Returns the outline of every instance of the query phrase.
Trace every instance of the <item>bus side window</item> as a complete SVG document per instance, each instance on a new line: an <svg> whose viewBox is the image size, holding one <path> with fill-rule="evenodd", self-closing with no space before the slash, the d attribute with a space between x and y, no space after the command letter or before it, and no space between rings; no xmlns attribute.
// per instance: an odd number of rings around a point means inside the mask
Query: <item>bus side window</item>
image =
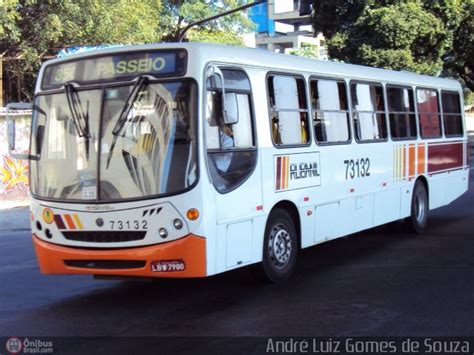
<svg viewBox="0 0 474 355"><path fill-rule="evenodd" d="M308 112L306 97L305 82L303 78L283 75L274 75L268 77L268 91L270 110L270 121L272 132L272 138L275 145L300 145L309 143Z"/></svg>
<svg viewBox="0 0 474 355"><path fill-rule="evenodd" d="M420 134L422 138L436 138L441 137L442 132L441 129L441 122L440 115L439 100L437 91L433 90L423 89L417 89L417 105L419 121Z"/></svg>
<svg viewBox="0 0 474 355"><path fill-rule="evenodd" d="M320 143L342 143L350 141L349 120L349 115L347 99L346 86L343 81L324 79L311 80L310 86L311 90L311 97L313 112L313 122L316 142Z"/></svg>
<svg viewBox="0 0 474 355"><path fill-rule="evenodd" d="M387 92L388 109L391 133L391 137L394 139L415 139L417 136L417 126L414 105L413 92L412 88L396 87L387 86L386 92Z"/></svg>
<svg viewBox="0 0 474 355"><path fill-rule="evenodd" d="M461 103L459 94L454 92L447 92L443 91L441 95L442 99L443 112L445 132L446 137L463 136L463 127L462 118Z"/></svg>
<svg viewBox="0 0 474 355"><path fill-rule="evenodd" d="M357 140L362 142L384 140L387 138L387 130L385 114L385 107L382 84L351 83L351 93L353 113L353 117L355 128L355 135Z"/></svg>

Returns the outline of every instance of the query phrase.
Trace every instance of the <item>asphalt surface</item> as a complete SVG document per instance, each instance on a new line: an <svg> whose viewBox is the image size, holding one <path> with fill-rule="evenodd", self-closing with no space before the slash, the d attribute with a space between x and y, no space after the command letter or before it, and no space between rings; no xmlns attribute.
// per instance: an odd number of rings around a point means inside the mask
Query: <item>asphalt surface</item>
<svg viewBox="0 0 474 355"><path fill-rule="evenodd" d="M10 231L0 229L0 336L284 336L468 336L474 334L474 202L473 171L471 170L470 191L451 205L431 212L429 228L423 236L408 235L385 226L319 245L300 253L297 271L292 279L281 285L263 284L252 276L248 268L205 279L191 280L156 280L150 283L115 281L98 281L89 276L45 276L39 272L28 230Z"/></svg>

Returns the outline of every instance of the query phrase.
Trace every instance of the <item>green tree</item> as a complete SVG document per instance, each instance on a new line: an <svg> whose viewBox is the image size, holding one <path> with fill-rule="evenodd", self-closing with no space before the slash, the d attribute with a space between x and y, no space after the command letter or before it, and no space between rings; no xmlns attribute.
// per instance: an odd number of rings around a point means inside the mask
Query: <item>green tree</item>
<svg viewBox="0 0 474 355"><path fill-rule="evenodd" d="M21 58L21 60L10 61L5 63L5 70L9 78L13 78L15 83L22 88L22 93L16 100L27 98L31 95L34 80L43 56L52 50L71 45L122 44L151 42L159 39L156 29L161 8L160 0L117 0L111 1L87 0L80 1L66 0L0 0L0 53Z"/></svg>
<svg viewBox="0 0 474 355"><path fill-rule="evenodd" d="M122 44L151 42L159 39L155 29L160 18L159 13L161 5L159 0L116 0L112 1L84 0L80 2L69 0L51 0L47 1L35 0L6 0L9 6L0 6L0 18L5 19L1 22L0 35L0 49L21 53L25 51L41 54L49 49L71 45Z"/></svg>
<svg viewBox="0 0 474 355"><path fill-rule="evenodd" d="M369 0L337 1L323 0L313 0L314 11L313 24L316 33L322 32L327 39L328 53L330 57L347 62L391 69L406 70L433 75L438 75L443 69L452 76L461 76L469 86L469 77L472 81L472 64L468 60L473 56L466 53L466 49L472 48L474 30L472 25L473 17L472 10L473 0L387 0L383 1Z"/></svg>
<svg viewBox="0 0 474 355"><path fill-rule="evenodd" d="M460 22L454 33L453 45L447 52L445 58L444 75L460 78L471 91L474 91L474 2L467 2L463 5L461 15L459 16ZM468 95L472 100L473 95Z"/></svg>
<svg viewBox="0 0 474 355"><path fill-rule="evenodd" d="M36 74L45 54L55 54L55 50L70 46L106 44L137 44L173 40L184 27L193 22L246 3L246 0L99 0L0 0L0 53L8 57L14 56L22 59L10 61L4 65L6 76L22 92L11 99L19 100L31 97ZM187 40L194 41L244 45L240 34L251 28L251 22L241 11L194 28L187 32Z"/></svg>

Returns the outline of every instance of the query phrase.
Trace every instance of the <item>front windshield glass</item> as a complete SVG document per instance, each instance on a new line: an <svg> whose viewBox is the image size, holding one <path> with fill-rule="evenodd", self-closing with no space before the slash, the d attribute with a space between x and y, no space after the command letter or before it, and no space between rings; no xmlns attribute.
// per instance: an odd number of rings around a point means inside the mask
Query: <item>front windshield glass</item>
<svg viewBox="0 0 474 355"><path fill-rule="evenodd" d="M96 199L96 181L98 137L98 133L102 94L102 90L78 91L80 101L77 105L81 107L89 122L87 134L80 135L65 93L40 96L36 98L32 127L31 153L40 159L30 161L30 175L31 191L38 196L50 198L73 199Z"/></svg>
<svg viewBox="0 0 474 355"><path fill-rule="evenodd" d="M104 201L162 195L177 193L191 187L197 179L195 125L197 88L192 80L144 84L129 103L129 110L124 110L134 85L116 86L98 90L77 91L78 96L77 111L82 111L82 124L77 124L78 120L69 106L66 95L62 93L38 96L33 119L32 154L40 158L31 164L31 188L33 193L39 197L64 199ZM87 130L82 129L87 121Z"/></svg>

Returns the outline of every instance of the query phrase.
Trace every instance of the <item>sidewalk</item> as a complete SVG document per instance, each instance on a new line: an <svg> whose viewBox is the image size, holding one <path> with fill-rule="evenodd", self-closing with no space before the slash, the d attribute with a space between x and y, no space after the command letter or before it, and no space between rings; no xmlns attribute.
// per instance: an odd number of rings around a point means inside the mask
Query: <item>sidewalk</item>
<svg viewBox="0 0 474 355"><path fill-rule="evenodd" d="M19 207L21 208L16 208L5 210L0 210L0 236L6 232L4 231L8 231L29 230L30 228L30 222L29 213L30 215L29 207Z"/></svg>

